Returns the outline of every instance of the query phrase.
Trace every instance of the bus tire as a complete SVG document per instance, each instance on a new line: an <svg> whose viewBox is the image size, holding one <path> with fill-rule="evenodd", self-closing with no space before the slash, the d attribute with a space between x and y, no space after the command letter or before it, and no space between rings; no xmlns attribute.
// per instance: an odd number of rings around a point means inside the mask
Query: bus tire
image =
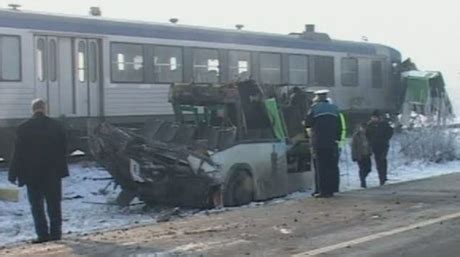
<svg viewBox="0 0 460 257"><path fill-rule="evenodd" d="M239 206L246 205L250 203L254 200L254 187L253 180L251 176L247 171L243 170L239 170L234 173L229 180L225 188L224 197L224 206Z"/></svg>

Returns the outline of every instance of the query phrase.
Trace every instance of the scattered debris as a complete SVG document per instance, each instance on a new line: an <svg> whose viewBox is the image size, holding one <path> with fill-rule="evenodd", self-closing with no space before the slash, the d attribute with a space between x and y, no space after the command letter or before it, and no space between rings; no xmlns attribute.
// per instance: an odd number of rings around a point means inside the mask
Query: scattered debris
<svg viewBox="0 0 460 257"><path fill-rule="evenodd" d="M109 187L113 184L113 180L111 181L102 189L98 190L98 193L101 195L107 195L109 191L108 190Z"/></svg>
<svg viewBox="0 0 460 257"><path fill-rule="evenodd" d="M65 200L72 200L85 198L82 196L77 194L77 195L63 197L62 199Z"/></svg>
<svg viewBox="0 0 460 257"><path fill-rule="evenodd" d="M160 213L156 219L157 222L159 223L166 222L170 221L173 216L176 216L180 214L180 208L176 208L178 207L175 208L171 210L167 210Z"/></svg>
<svg viewBox="0 0 460 257"><path fill-rule="evenodd" d="M290 229L282 228L279 230L282 234L291 234L292 232Z"/></svg>

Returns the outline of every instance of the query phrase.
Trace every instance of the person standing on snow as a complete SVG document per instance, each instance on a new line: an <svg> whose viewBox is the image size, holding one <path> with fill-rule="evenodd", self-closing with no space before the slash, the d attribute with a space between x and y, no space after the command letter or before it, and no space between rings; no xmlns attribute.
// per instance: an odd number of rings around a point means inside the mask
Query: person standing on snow
<svg viewBox="0 0 460 257"><path fill-rule="evenodd" d="M338 142L337 141L338 147L338 153L336 156L335 163L337 171L339 175L337 180L336 180L334 193L339 192L340 186L340 170L339 166L340 160L340 156L342 149L346 143L347 137L347 129L345 117L344 113L340 112L337 114L339 115L340 127L340 138ZM331 98L328 97L327 100L330 104L334 104Z"/></svg>
<svg viewBox="0 0 460 257"><path fill-rule="evenodd" d="M366 135L370 143L376 164L377 170L379 175L380 185L384 185L387 180L387 156L389 149L390 144L390 140L393 135L393 129L388 122L382 116L379 110L375 110L372 114L369 122L367 128Z"/></svg>
<svg viewBox="0 0 460 257"><path fill-rule="evenodd" d="M58 122L46 116L46 104L42 99L37 99L32 102L33 117L18 126L14 153L9 171L8 178L10 182L19 186L27 185L26 187L36 231L38 238L31 243L40 243L51 241L60 240L62 235L61 226L62 221L61 208L62 188L61 183L61 179L69 175L66 158L67 148L65 131ZM45 201L49 220L49 228L45 213Z"/></svg>
<svg viewBox="0 0 460 257"><path fill-rule="evenodd" d="M340 140L341 132L338 107L328 101L327 95L330 90L320 90L315 92L317 96L317 103L312 106L305 121L305 126L310 129L310 134L314 167L315 171L315 197L332 197L334 193L338 191L339 177L339 172L337 164L338 154L338 141Z"/></svg>
<svg viewBox="0 0 460 257"><path fill-rule="evenodd" d="M366 131L367 123L362 123L357 126L357 130L353 135L351 144L352 160L358 164L359 168L359 175L362 189L367 187L366 178L371 171L371 160L372 150L370 145L366 136Z"/></svg>

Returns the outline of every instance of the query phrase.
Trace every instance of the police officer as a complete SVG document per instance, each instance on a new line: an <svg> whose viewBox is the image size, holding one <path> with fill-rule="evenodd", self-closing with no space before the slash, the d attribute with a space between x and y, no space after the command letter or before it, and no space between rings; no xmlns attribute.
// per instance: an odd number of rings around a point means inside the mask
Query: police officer
<svg viewBox="0 0 460 257"><path fill-rule="evenodd" d="M319 90L315 92L316 96L316 102L310 110L305 121L305 126L310 129L310 134L314 167L315 171L315 190L314 197L324 197L322 198L332 197L334 193L338 191L339 177L339 172L337 163L338 157L338 143L341 137L341 131L339 111L337 106L329 102L327 95L330 90Z"/></svg>

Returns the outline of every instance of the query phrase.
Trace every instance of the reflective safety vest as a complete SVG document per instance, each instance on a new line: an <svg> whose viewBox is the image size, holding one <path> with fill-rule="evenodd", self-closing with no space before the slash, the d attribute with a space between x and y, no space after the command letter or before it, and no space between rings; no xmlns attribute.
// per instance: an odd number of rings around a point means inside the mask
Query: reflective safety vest
<svg viewBox="0 0 460 257"><path fill-rule="evenodd" d="M345 117L343 113L339 113L341 129L341 134L340 139L339 146L341 149L344 145L345 147L347 136L347 127Z"/></svg>

